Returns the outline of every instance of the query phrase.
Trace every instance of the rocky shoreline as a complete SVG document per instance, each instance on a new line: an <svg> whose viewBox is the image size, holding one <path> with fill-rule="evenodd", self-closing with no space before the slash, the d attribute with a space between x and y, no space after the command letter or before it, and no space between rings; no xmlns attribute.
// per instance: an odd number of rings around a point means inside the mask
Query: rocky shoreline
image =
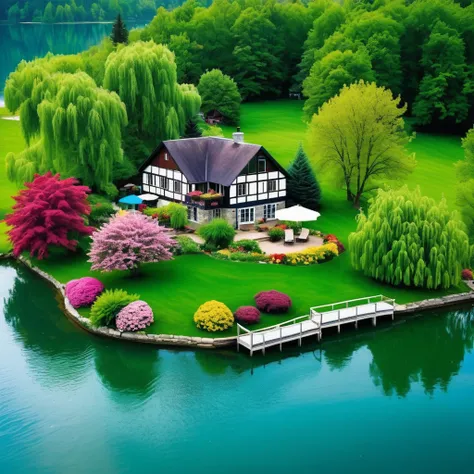
<svg viewBox="0 0 474 474"><path fill-rule="evenodd" d="M19 257L17 260L26 266L32 271L47 281L61 294L63 303L63 310L67 317L82 328L90 333L111 338L150 344L165 346L190 347L208 349L213 349L234 346L236 347L236 336L223 338L196 337L164 334L147 334L144 332L121 332L115 329L104 327L95 328L91 325L89 319L82 316L77 311L70 303L65 294L65 286L47 273L32 265L31 262L23 257ZM456 294L404 304L396 305L395 310L395 316L408 314L416 312L435 309L465 303L470 301L474 301L474 282L466 282L472 291ZM0 258L12 258L12 255L1 255Z"/></svg>

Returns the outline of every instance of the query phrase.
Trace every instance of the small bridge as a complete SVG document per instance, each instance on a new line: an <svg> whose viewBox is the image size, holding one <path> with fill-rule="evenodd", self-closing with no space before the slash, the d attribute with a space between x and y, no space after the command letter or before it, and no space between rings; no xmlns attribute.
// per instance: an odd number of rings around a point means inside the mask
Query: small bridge
<svg viewBox="0 0 474 474"><path fill-rule="evenodd" d="M395 300L381 295L367 297L312 307L309 315L298 317L273 326L251 331L237 323L237 350L242 346L248 349L251 355L256 351L260 350L265 354L266 348L279 345L281 351L284 343L297 340L300 346L304 337L317 336L320 341L322 337L322 328L337 327L339 332L342 324L354 323L356 328L361 320L371 319L375 327L377 317L390 316L394 319Z"/></svg>

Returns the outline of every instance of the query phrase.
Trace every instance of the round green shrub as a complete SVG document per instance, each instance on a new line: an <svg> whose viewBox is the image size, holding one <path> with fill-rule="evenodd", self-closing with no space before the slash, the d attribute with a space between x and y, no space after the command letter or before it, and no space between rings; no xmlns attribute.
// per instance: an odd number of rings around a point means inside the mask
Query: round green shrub
<svg viewBox="0 0 474 474"><path fill-rule="evenodd" d="M193 254L200 253L201 251L200 245L188 236L184 235L180 235L176 237L177 244L176 251L176 255L189 254Z"/></svg>
<svg viewBox="0 0 474 474"><path fill-rule="evenodd" d="M283 239L285 234L284 230L278 227L273 227L275 228L271 228L268 232L268 235L271 242L275 242L279 241Z"/></svg>
<svg viewBox="0 0 474 474"><path fill-rule="evenodd" d="M216 218L218 219L214 219L209 223L200 227L198 233L205 241L206 245L210 244L211 245L218 249L227 248L233 240L235 235L235 229L224 219Z"/></svg>
<svg viewBox="0 0 474 474"><path fill-rule="evenodd" d="M90 320L93 325L96 326L108 325L113 322L120 311L129 304L140 299L138 294L129 294L125 291L120 289L115 289L113 290L107 290L99 296L91 307Z"/></svg>

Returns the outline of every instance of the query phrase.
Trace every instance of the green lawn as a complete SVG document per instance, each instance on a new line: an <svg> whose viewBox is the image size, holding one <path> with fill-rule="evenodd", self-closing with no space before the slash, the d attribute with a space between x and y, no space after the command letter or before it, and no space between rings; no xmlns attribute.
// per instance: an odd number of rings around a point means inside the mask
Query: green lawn
<svg viewBox="0 0 474 474"><path fill-rule="evenodd" d="M204 335L202 331L195 328L192 317L199 305L213 299L224 302L233 311L242 305L254 305L253 296L260 291L274 289L284 292L291 296L293 303L290 313L283 316L265 315L261 321L261 327L273 324L308 313L310 306L384 293L402 303L443 295L447 292L433 292L389 287L363 277L352 269L349 263L349 255L346 253L332 261L318 265L299 267L230 262L217 260L205 255L191 255L181 256L172 261L145 265L142 277L133 279L120 272L105 274L90 271L90 265L82 258L59 259L37 262L38 266L63 283L82 276L93 276L100 279L107 288L122 288L131 293L138 293L153 309L156 322L149 328L149 332L161 334ZM216 334L223 337L234 334L235 330ZM465 291L463 288L454 288L451 292ZM82 313L87 316L87 310Z"/></svg>
<svg viewBox="0 0 474 474"><path fill-rule="evenodd" d="M207 300L216 299L225 303L233 310L242 305L252 304L254 295L261 290L276 289L288 293L293 300L293 308L288 316L263 316L261 327L293 317L306 314L310 306L383 293L394 298L401 303L439 296L445 293L388 287L353 271L349 261L349 254L345 254L325 264L303 267L291 267L220 261L203 255L181 256L172 261L145 266L143 278L131 279L120 273L104 274L91 273L89 264L84 257L77 256L66 259L52 259L37 264L64 283L72 279L90 275L99 277L108 288L122 288L137 293L152 306L157 321L149 330L156 333L192 335L206 335L195 328L192 317L198 306ZM270 102L245 104L242 108L241 126L247 142L262 144L285 166L292 160L300 141L305 143L306 129L301 113L302 101L276 101ZM418 162L417 168L407 181L412 186L419 185L423 193L438 199L444 194L450 206L455 209L456 179L454 165L463 155L459 138L419 134L410 145L410 151L415 152ZM347 237L355 228L356 211L344 200L344 192L327 178L321 180L323 200L320 218L311 227L336 234L347 246ZM5 199L0 206L4 213L11 204L9 197L17 188L5 179L3 158L7 151L18 151L23 145L18 122L0 121L2 136L8 130L8 140L0 142L0 178ZM229 137L233 130L226 126L225 133ZM451 291L464 291L466 287L462 286ZM218 335L228 336L230 332Z"/></svg>
<svg viewBox="0 0 474 474"><path fill-rule="evenodd" d="M7 179L5 171L5 157L10 152L21 152L25 147L25 142L21 133L19 121L4 120L1 117L9 115L6 109L0 107L0 193L0 220L3 220L4 216L11 208L14 201L11 196L17 193L18 187ZM9 251L11 247L6 238L5 232L7 228L3 222L0 222L0 253L4 253Z"/></svg>

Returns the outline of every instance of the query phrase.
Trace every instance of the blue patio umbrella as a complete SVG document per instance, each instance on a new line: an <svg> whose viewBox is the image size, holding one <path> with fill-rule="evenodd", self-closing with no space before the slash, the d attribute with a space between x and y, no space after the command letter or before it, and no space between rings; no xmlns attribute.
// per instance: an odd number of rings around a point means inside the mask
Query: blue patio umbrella
<svg viewBox="0 0 474 474"><path fill-rule="evenodd" d="M119 200L119 203L130 205L137 205L142 204L143 200L137 196L135 195L129 195L124 197Z"/></svg>

